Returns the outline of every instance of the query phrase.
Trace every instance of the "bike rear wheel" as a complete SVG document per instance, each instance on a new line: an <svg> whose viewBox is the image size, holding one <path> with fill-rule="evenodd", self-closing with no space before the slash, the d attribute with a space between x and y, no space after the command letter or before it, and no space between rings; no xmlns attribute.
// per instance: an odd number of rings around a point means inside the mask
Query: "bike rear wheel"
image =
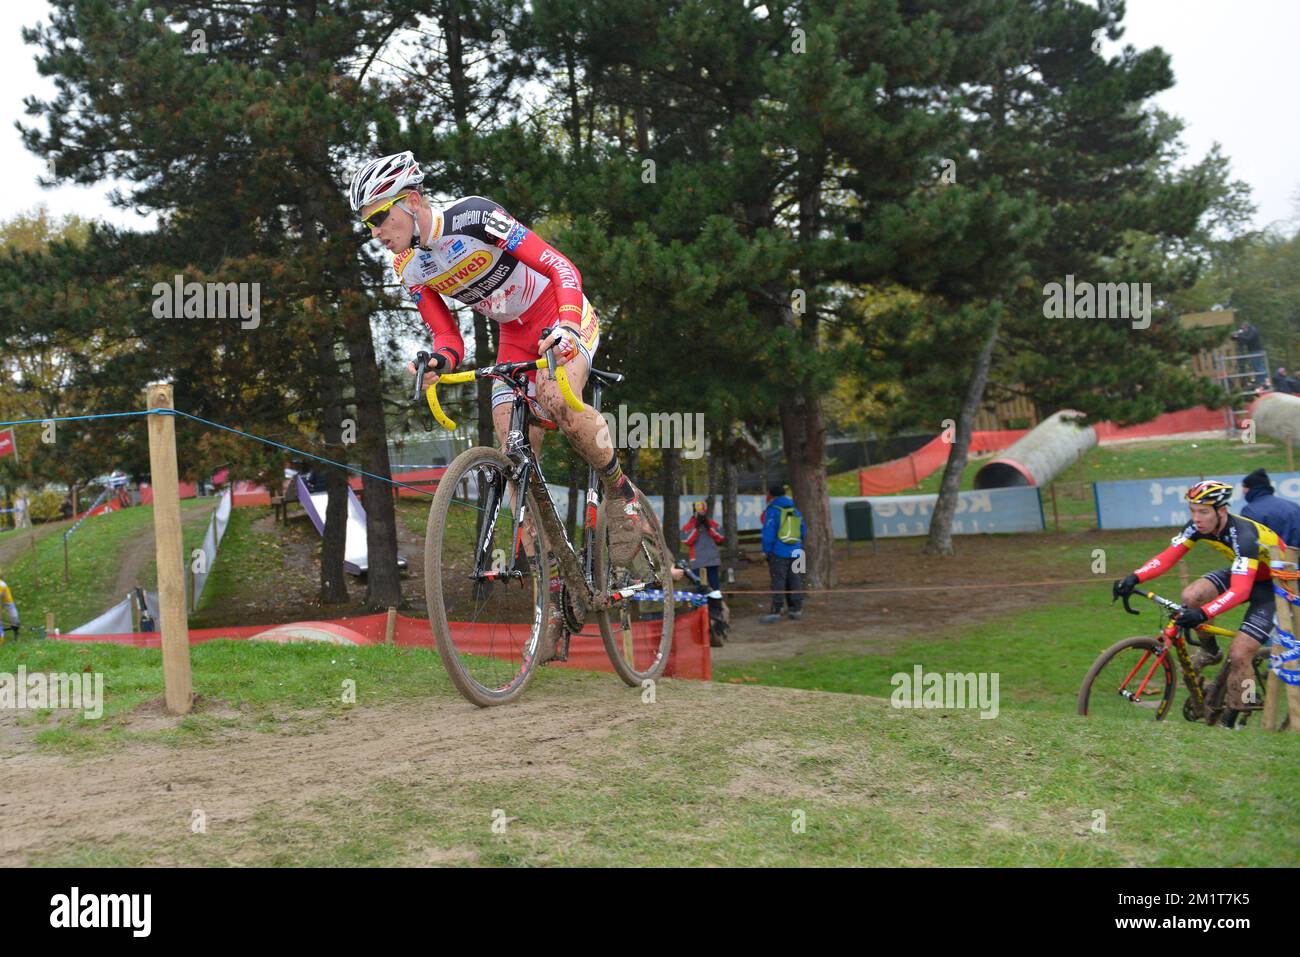
<svg viewBox="0 0 1300 957"><path fill-rule="evenodd" d="M458 455L441 479L430 509L425 542L425 588L430 623L439 655L456 688L469 700L482 708L512 701L524 690L537 667L541 631L549 598L549 568L545 543L532 490L528 493L519 538L515 539L513 523L514 484L507 479L514 466L501 450L477 446Z"/></svg>
<svg viewBox="0 0 1300 957"><path fill-rule="evenodd" d="M1094 663L1085 678L1077 699L1077 713L1086 716L1124 716L1160 720L1166 717L1172 703L1176 685L1173 664L1170 653L1160 657L1161 645L1154 638L1134 637L1119 641L1102 653Z"/></svg>
<svg viewBox="0 0 1300 957"><path fill-rule="evenodd" d="M606 513L607 499L600 507L595 528L594 583L597 602L616 592L620 597L609 605L596 611L595 615L606 651L617 674L630 686L640 686L644 681L658 679L665 669L671 648L675 607L673 598L672 559L665 543L659 521L648 500L638 490L637 495L654 534L642 536L638 555L627 569L614 567L609 557Z"/></svg>
<svg viewBox="0 0 1300 957"><path fill-rule="evenodd" d="M1269 669L1268 665L1270 650L1268 645L1263 645L1253 654L1252 663L1254 686L1249 695L1243 695L1243 702L1246 706L1237 719L1237 724L1245 725L1254 711L1263 711ZM1225 661L1214 681L1207 689L1206 713L1204 717L1205 722L1212 726L1218 724L1227 706L1227 684L1230 678L1230 661Z"/></svg>

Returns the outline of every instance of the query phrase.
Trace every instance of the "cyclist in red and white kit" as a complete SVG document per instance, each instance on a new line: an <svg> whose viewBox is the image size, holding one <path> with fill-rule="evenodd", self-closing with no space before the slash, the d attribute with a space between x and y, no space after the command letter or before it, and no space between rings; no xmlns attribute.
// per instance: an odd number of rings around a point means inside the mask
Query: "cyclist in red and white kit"
<svg viewBox="0 0 1300 957"><path fill-rule="evenodd" d="M447 296L499 322L498 362L532 361L554 346L556 363L565 366L573 393L581 395L599 342L599 320L582 290L580 272L567 258L489 199L470 195L436 209L418 189L425 176L410 151L369 161L352 177L350 203L374 237L395 255L393 266L433 336L433 371L425 377L425 389L461 364L465 355L463 338L442 296ZM604 419L588 404L578 413L567 407L556 381L533 374L530 390L574 447L599 473L606 499L611 560L625 566L634 558L642 535L651 533L634 486L622 471ZM502 446L509 427L511 393L499 383L492 392L493 423ZM540 455L542 429L534 427L529 438ZM540 331L548 326L554 331L544 340Z"/></svg>

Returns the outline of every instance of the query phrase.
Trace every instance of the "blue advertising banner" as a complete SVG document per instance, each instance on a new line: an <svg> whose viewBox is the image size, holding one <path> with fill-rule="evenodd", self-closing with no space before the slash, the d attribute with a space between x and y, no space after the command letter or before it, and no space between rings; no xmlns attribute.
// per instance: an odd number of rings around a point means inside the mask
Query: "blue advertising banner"
<svg viewBox="0 0 1300 957"><path fill-rule="evenodd" d="M953 534L1009 533L1044 530L1045 524L1039 489L1033 487L960 492L953 527ZM830 497L833 537L841 539L847 537L844 504L850 502L868 501L872 504L874 535L879 538L926 535L937 494L922 495L857 497ZM739 531L760 529L766 498L761 495L739 495L737 501ZM558 485L547 485L552 499L562 516L567 513L568 488ZM663 511L662 496L649 495L648 498L662 522ZM693 496L683 496L680 514L682 522L687 518ZM714 517L720 519L721 499L715 504Z"/></svg>
<svg viewBox="0 0 1300 957"><path fill-rule="evenodd" d="M1200 476L1102 482L1094 483L1098 527L1103 529L1170 528L1185 525L1189 518L1188 508L1183 496L1188 487L1200 481ZM1276 494L1300 504L1300 471L1269 475ZM1246 504L1241 485L1243 474L1207 476L1233 485L1236 489L1229 510L1238 514Z"/></svg>
<svg viewBox="0 0 1300 957"><path fill-rule="evenodd" d="M953 525L953 534L1013 533L1044 530L1045 524L1039 489L1035 487L1020 487L960 492ZM845 538L847 534L844 513L844 503L866 500L872 504L873 530L877 538L919 536L927 534L937 494L860 497L831 497L832 524L835 538Z"/></svg>

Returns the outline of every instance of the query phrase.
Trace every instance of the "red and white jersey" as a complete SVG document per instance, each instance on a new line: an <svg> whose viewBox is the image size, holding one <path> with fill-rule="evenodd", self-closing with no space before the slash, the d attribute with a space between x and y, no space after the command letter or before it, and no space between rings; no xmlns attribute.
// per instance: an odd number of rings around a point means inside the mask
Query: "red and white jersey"
<svg viewBox="0 0 1300 957"><path fill-rule="evenodd" d="M529 323L539 316L578 328L582 322L584 299L579 271L567 258L514 219L496 203L477 195L457 200L434 214L430 234L421 244L394 257L394 268L434 336L434 351L446 353L454 368L464 357L463 337L441 296L448 296L502 323Z"/></svg>

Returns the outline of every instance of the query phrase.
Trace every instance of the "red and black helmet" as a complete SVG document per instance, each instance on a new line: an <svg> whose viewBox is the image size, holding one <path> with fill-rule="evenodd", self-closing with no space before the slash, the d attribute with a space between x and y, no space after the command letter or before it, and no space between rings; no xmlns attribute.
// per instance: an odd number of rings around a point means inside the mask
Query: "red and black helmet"
<svg viewBox="0 0 1300 957"><path fill-rule="evenodd" d="M1208 505L1215 507L1228 506L1233 494L1233 486L1217 480L1206 480L1197 483L1187 490L1185 497L1189 503Z"/></svg>

